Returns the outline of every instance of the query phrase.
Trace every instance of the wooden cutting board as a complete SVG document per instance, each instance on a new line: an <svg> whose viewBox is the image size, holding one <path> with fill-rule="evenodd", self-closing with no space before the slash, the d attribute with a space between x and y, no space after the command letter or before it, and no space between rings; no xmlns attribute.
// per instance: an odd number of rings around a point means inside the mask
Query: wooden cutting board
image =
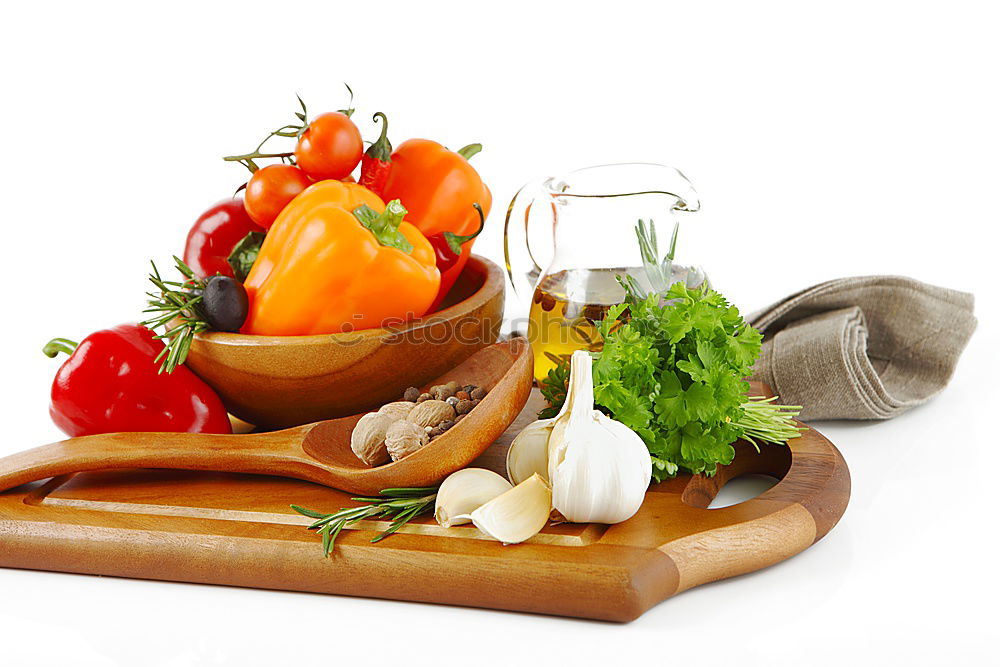
<svg viewBox="0 0 1000 667"><path fill-rule="evenodd" d="M443 529L427 518L374 545L369 540L388 523L373 520L341 533L333 558L323 558L318 536L303 527L310 521L288 509L291 503L328 512L352 504L345 494L304 481L247 475L148 470L87 473L62 477L0 493L0 566L19 568L327 593L472 606L629 622L664 599L701 584L761 569L806 549L830 531L845 511L851 487L847 466L835 446L812 429L786 447L768 445L759 455L746 443L738 443L736 460L713 478L683 476L652 487L638 515L615 526L563 524L549 527L529 542L508 547L486 539L472 526ZM772 474L780 483L756 498L724 509L705 509L719 490L730 479L750 473ZM517 422L475 464L502 472L509 440L543 407L537 389Z"/></svg>

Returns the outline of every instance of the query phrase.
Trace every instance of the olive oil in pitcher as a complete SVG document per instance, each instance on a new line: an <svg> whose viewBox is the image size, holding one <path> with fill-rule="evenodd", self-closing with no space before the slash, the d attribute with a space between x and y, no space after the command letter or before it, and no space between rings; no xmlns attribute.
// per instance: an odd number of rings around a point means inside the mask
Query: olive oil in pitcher
<svg viewBox="0 0 1000 667"><path fill-rule="evenodd" d="M598 351L603 343L595 323L603 320L611 307L625 301L625 290L618 279L628 277L642 294L664 292L672 282L684 281L693 286L703 281L704 272L675 263L674 255L680 216L696 212L700 205L691 183L676 169L655 164L633 163L591 167L575 171L561 179L549 178L522 186L509 205L505 221L504 248L508 272L516 292L522 295L532 294L527 334L535 359L534 377L541 382L560 360L579 350ZM657 246L657 226L664 241L664 254Z"/></svg>
<svg viewBox="0 0 1000 667"><path fill-rule="evenodd" d="M568 358L575 350L599 351L603 343L597 327L612 306L624 303L626 292L618 281L619 277L630 276L642 290L649 291L649 281L645 268L639 267L610 269L568 269L544 276L535 290L529 313L528 338L532 346L535 364L534 369L536 380L540 382L556 364L553 358ZM692 282L688 267L674 266L671 282ZM697 283L703 278L699 274Z"/></svg>

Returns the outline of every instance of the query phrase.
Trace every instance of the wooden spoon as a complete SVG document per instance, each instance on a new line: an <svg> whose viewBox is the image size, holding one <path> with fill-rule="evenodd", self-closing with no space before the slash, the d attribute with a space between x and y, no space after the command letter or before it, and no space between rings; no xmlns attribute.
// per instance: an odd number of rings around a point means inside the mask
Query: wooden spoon
<svg viewBox="0 0 1000 667"><path fill-rule="evenodd" d="M129 432L78 437L46 445L0 459L0 491L45 478L90 470L128 468L166 468L263 474L298 478L358 494L373 495L387 488L435 485L450 473L468 465L489 447L519 415L532 388L533 358L526 338L513 338L482 349L429 385L454 381L486 387L490 392L462 421L418 451L399 461L370 469L350 450L350 435L361 414L269 433L237 435Z"/></svg>

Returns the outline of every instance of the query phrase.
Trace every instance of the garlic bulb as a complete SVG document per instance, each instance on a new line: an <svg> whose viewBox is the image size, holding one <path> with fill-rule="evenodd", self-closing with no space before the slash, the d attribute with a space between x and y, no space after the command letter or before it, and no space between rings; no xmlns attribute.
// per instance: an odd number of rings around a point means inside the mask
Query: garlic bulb
<svg viewBox="0 0 1000 667"><path fill-rule="evenodd" d="M539 475L535 474L516 486L491 500L475 510L468 516L479 530L491 537L506 544L515 544L535 536L548 522L551 507L552 493L545 481Z"/></svg>
<svg viewBox="0 0 1000 667"><path fill-rule="evenodd" d="M466 468L454 472L444 480L438 490L435 505L435 518L441 526L446 527L467 523L471 520L467 515L513 487L506 479L492 471L480 468Z"/></svg>
<svg viewBox="0 0 1000 667"><path fill-rule="evenodd" d="M572 355L570 377L566 401L560 413L554 420L548 440L548 478L552 486L553 508L570 522L618 523L632 517L641 505L650 481L652 468L649 452L641 438L629 428L594 409L592 362L588 352L578 351Z"/></svg>
<svg viewBox="0 0 1000 667"><path fill-rule="evenodd" d="M509 447L506 459L506 465L508 477L513 484L518 484L537 473L548 482L548 441L555 419L536 420L523 429L514 439Z"/></svg>

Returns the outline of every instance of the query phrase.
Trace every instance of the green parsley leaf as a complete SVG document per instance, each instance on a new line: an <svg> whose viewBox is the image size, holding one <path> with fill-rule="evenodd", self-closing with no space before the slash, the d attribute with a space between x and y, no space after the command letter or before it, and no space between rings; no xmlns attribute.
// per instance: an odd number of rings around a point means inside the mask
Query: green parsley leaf
<svg viewBox="0 0 1000 667"><path fill-rule="evenodd" d="M625 280L626 303L610 308L605 319L597 324L604 346L595 354L593 370L596 406L635 431L645 442L652 457L654 478L659 481L682 470L713 475L719 466L731 463L735 453L732 443L742 437L755 441L784 442L800 432L791 420L796 409L748 399L745 394L749 386L744 380L760 352L761 337L722 295L706 287L689 289L682 281L671 285L665 294L643 295ZM542 392L551 404L542 416L554 416L564 400L568 366L564 359L542 383Z"/></svg>

